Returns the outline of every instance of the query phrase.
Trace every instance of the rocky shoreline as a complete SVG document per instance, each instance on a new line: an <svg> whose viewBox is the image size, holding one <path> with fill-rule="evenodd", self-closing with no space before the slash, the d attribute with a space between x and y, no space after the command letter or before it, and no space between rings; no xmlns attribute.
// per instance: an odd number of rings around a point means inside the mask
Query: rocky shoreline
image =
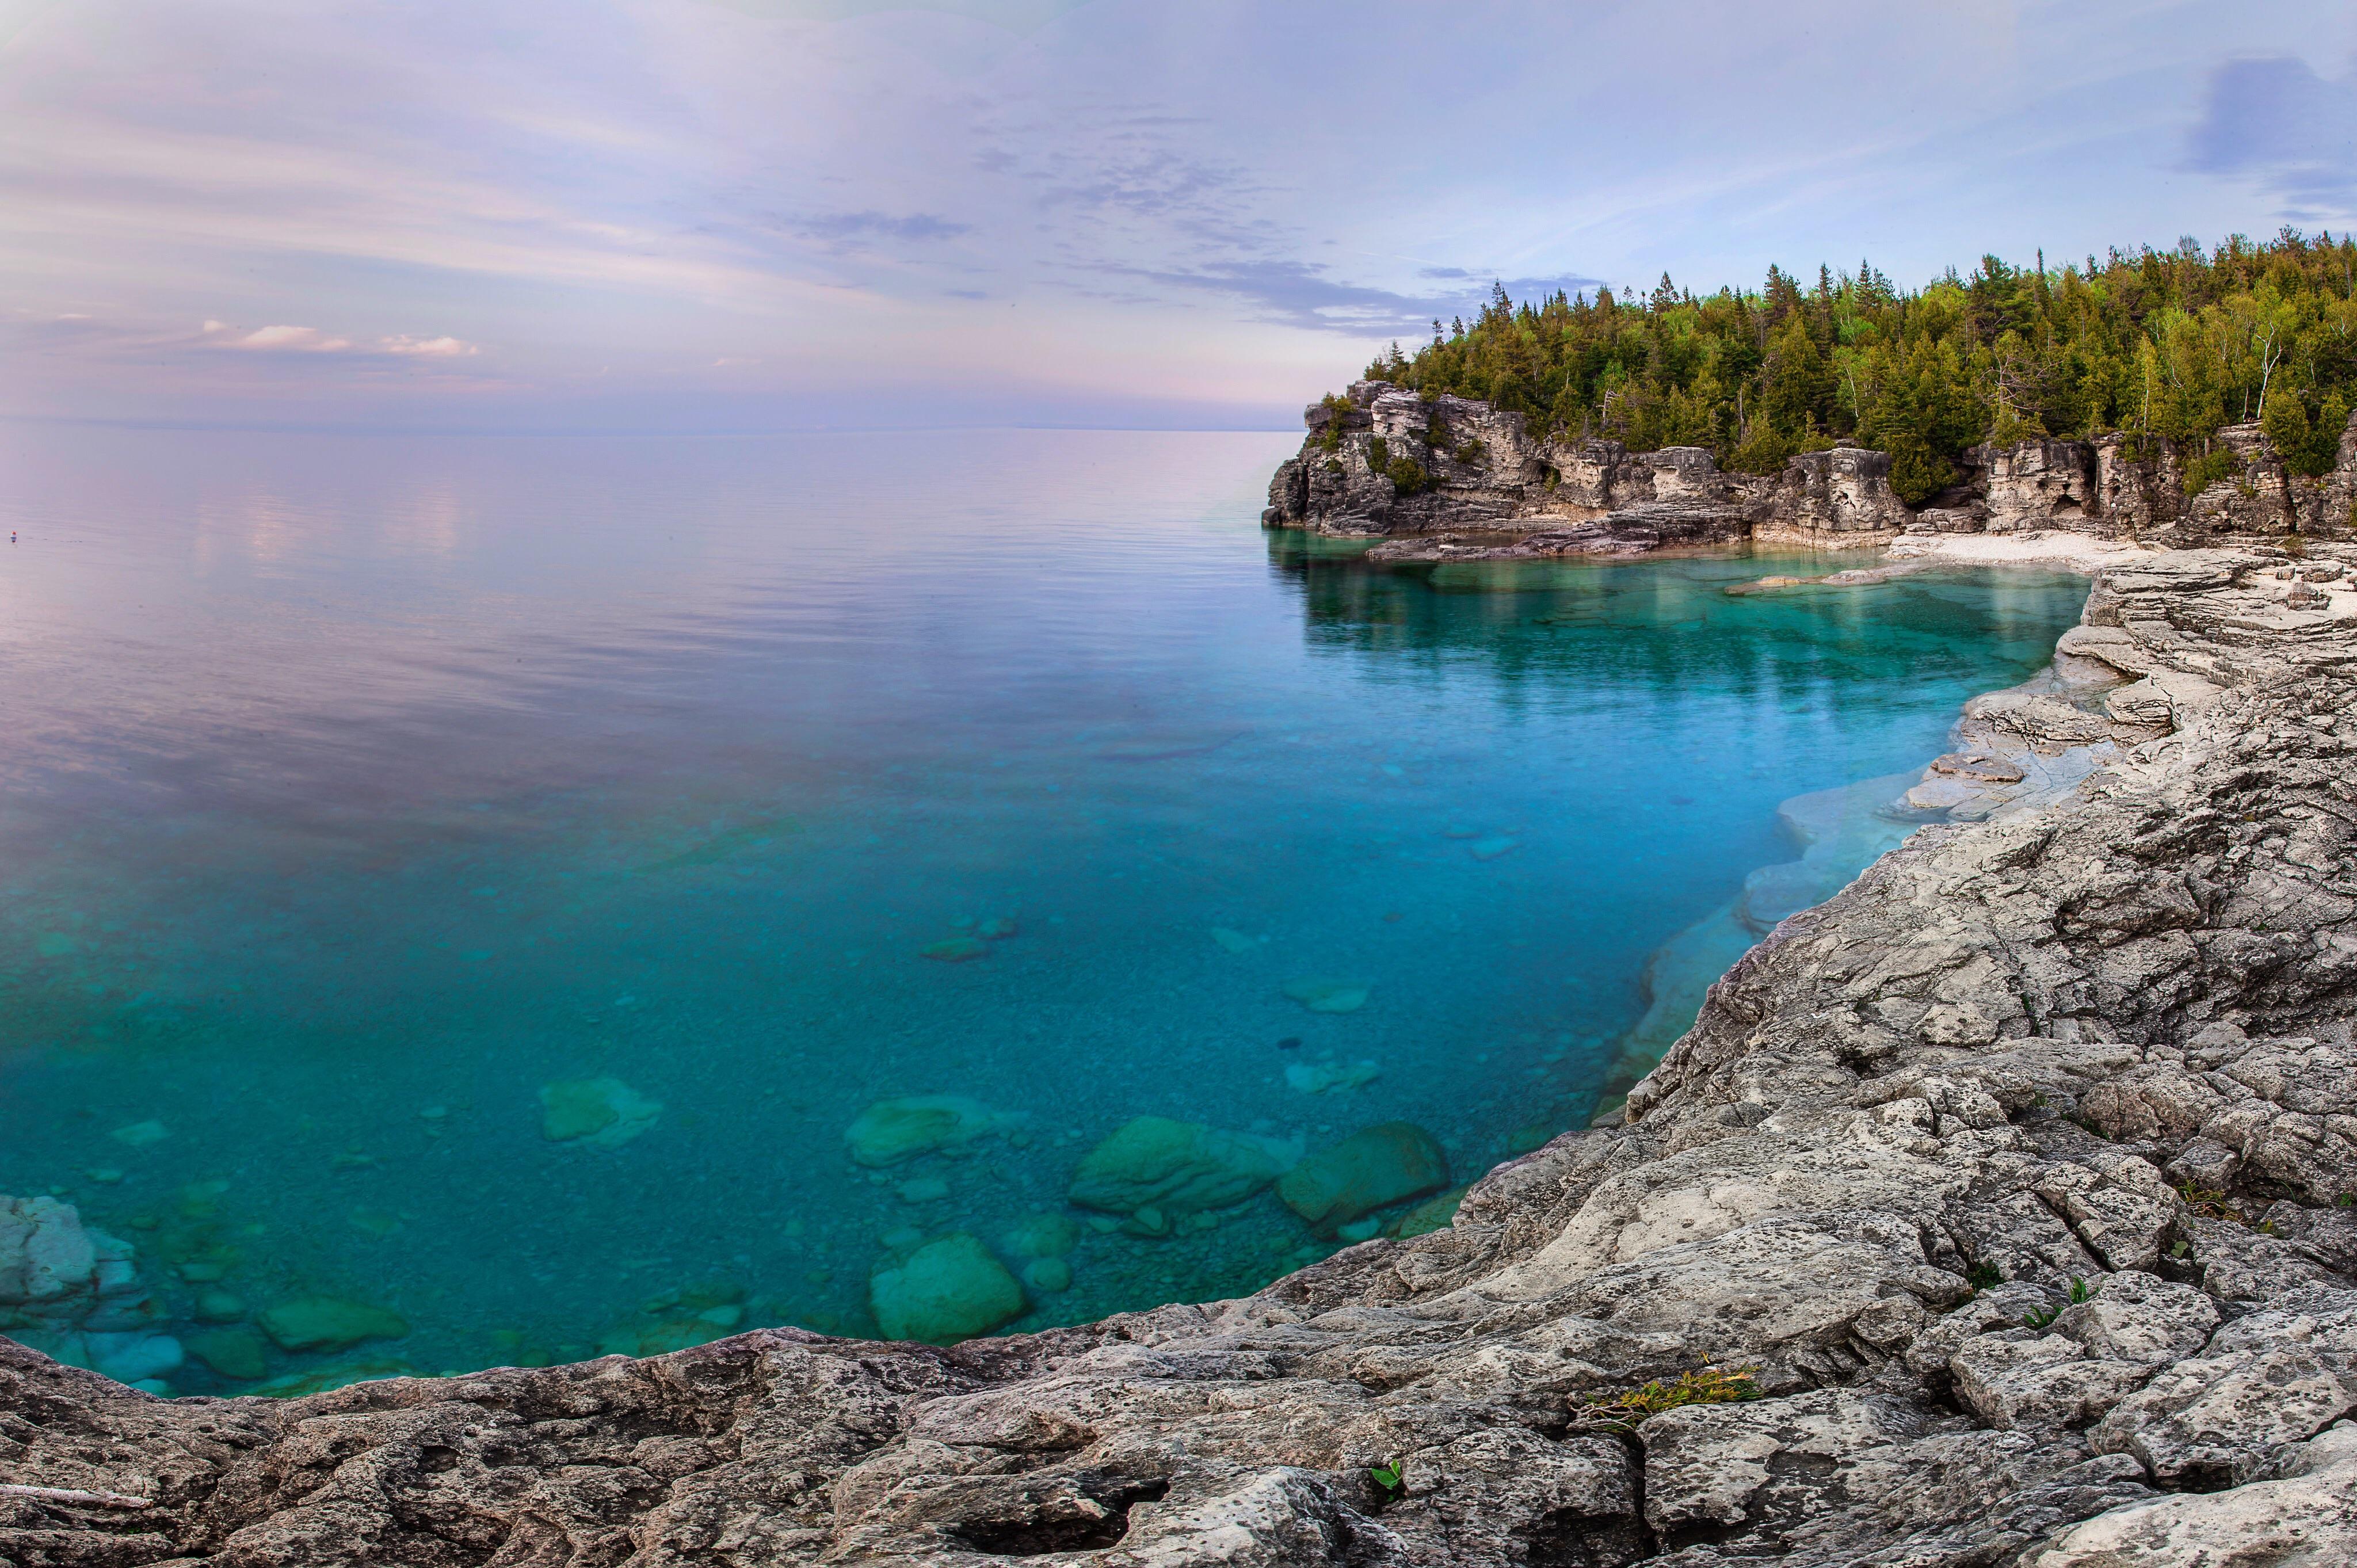
<svg viewBox="0 0 2357 1568"><path fill-rule="evenodd" d="M1831 901L1789 917L1712 989L1698 1023L1631 1092L1623 1122L1570 1133L1479 1181L1445 1230L1357 1245L1255 1295L945 1349L767 1330L658 1358L370 1382L296 1400L160 1400L0 1341L0 1563L233 1565L1092 1562L1110 1564L1853 1563L2049 1567L2341 1562L2357 1549L2357 875L2350 801L2357 797L2357 586L2330 548L2146 553L2106 569L2044 686L1980 698L1923 787L1953 786L1970 821L1923 829Z"/></svg>
<svg viewBox="0 0 2357 1568"><path fill-rule="evenodd" d="M1846 443L1795 456L1777 474L1723 472L1707 449L1687 446L1635 453L1616 440L1534 435L1523 415L1451 394L1429 398L1382 381L1362 381L1304 411L1308 433L1299 454L1278 467L1263 524L1376 541L1370 558L1395 563L1635 554L1665 548L1753 542L1842 550L1889 545L1904 535L2011 534L2054 529L2159 546L2191 547L2254 536L2347 537L2357 526L2357 415L2341 435L2335 468L2317 479L2292 473L2255 423L2224 427L2214 442L2233 470L2190 497L2175 451L2115 435L2091 441L2039 439L1968 450L1960 483L1914 507L1891 490L1889 455Z"/></svg>

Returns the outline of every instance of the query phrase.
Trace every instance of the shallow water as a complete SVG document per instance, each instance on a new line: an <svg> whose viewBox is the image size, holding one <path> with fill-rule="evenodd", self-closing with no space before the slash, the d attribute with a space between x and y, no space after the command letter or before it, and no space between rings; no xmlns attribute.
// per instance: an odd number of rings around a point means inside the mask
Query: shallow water
<svg viewBox="0 0 2357 1568"><path fill-rule="evenodd" d="M1723 585L1832 564L1763 555L1383 572L1340 547L1259 531L1260 489L1291 436L1020 432L655 442L114 433L16 427L0 432L1 596L0 1193L59 1192L134 1246L183 1334L199 1289L231 1290L249 1306L321 1293L396 1308L414 1332L343 1356L270 1354L270 1377L357 1361L436 1369L666 1346L742 1320L866 1333L869 1270L924 1237L963 1228L992 1242L1028 1213L1055 1212L1080 1154L1128 1118L1151 1112L1320 1145L1377 1121L1411 1118L1443 1140L1458 1181L1588 1114L1626 1081L1649 956L1681 935L1717 954L1747 873L1800 854L1777 809L1788 798L1921 767L1969 695L2030 674L2084 598L2076 580L2026 573L1923 575L1869 588L1726 596ZM1082 1229L1067 1291L1037 1290L1017 1328L1249 1289L1328 1249L1265 1192L1203 1232L1156 1240ZM962 1151L869 1172L846 1157L845 1129L879 1097L963 1094L1025 1120ZM541 1086L605 1076L662 1109L617 1147L544 1136ZM1305 980L1368 993L1354 1012L1313 1012L1285 993ZM1362 1062L1380 1076L1319 1094L1294 1083ZM242 1387L191 1361L169 1379L185 1391Z"/></svg>

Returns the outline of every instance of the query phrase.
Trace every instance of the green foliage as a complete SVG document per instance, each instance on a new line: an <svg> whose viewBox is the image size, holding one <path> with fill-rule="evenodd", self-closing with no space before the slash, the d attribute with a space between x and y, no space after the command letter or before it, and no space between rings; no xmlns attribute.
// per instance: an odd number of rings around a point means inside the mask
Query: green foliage
<svg viewBox="0 0 2357 1568"><path fill-rule="evenodd" d="M2041 1329L2049 1326L2059 1316L2060 1309L2048 1307L2033 1307L2025 1313L2022 1320L2025 1326L2034 1329Z"/></svg>
<svg viewBox="0 0 2357 1568"><path fill-rule="evenodd" d="M2194 457L2185 465L2182 484L2186 496L2197 496L2214 483L2236 476L2243 471L2243 463L2231 450L2221 447Z"/></svg>
<svg viewBox="0 0 2357 1568"><path fill-rule="evenodd" d="M1344 418L1354 407L1348 398L1340 394L1329 393L1321 399L1319 406L1330 413L1317 439L1317 444L1324 452L1332 453L1340 449L1345 426Z"/></svg>
<svg viewBox="0 0 2357 1568"><path fill-rule="evenodd" d="M1404 1476L1397 1461L1370 1467L1367 1472L1368 1477L1388 1498L1404 1491L1405 1484Z"/></svg>
<svg viewBox="0 0 2357 1568"><path fill-rule="evenodd" d="M1469 439L1456 446L1451 454L1452 457L1458 463L1468 465L1480 465L1487 461L1486 446L1479 439Z"/></svg>
<svg viewBox="0 0 2357 1568"><path fill-rule="evenodd" d="M1369 451L1369 460L1371 467L1379 472L1384 470L1389 463L1388 443L1385 438L1379 436L1370 437Z"/></svg>
<svg viewBox="0 0 2357 1568"><path fill-rule="evenodd" d="M2228 1196L2223 1190L2204 1189L2190 1182L2178 1186L2176 1189L2189 1209L2202 1217L2242 1224L2247 1223L2242 1211L2226 1201Z"/></svg>
<svg viewBox="0 0 2357 1568"><path fill-rule="evenodd" d="M1894 489L1919 505L1959 479L1964 450L1981 442L2123 434L2137 456L2172 450L2189 464L2204 461L2221 425L2258 419L2294 471L2313 476L2330 468L2357 396L2357 242L2285 231L2268 242L2232 237L2208 253L2190 243L2051 268L2016 268L1994 256L1908 293L1864 263L1855 274L1821 268L1813 287L1773 267L1761 288L1696 296L1664 279L1648 295L1553 297L1517 305L1500 287L1471 324L1457 322L1410 355L1395 345L1367 373L1432 398L1452 392L1523 413L1538 434L1609 435L1641 450L1682 444L1707 446L1726 468L1771 473L1795 454L1849 437L1892 453Z"/></svg>
<svg viewBox="0 0 2357 1568"><path fill-rule="evenodd" d="M1754 1368L1723 1369L1707 1365L1673 1379L1652 1380L1616 1395L1599 1396L1588 1402L1582 1413L1601 1425L1631 1429L1651 1416L1687 1405L1734 1402L1761 1398Z"/></svg>
<svg viewBox="0 0 2357 1568"><path fill-rule="evenodd" d="M1995 1265L1985 1262L1973 1264L1967 1273L1967 1283L1976 1291L1993 1288L2004 1282L2004 1276Z"/></svg>
<svg viewBox="0 0 2357 1568"><path fill-rule="evenodd" d="M2083 1277L2072 1276L2069 1295L2070 1302L2073 1305L2081 1305L2093 1300L2101 1292L2101 1284L2090 1286Z"/></svg>
<svg viewBox="0 0 2357 1568"><path fill-rule="evenodd" d="M1383 470L1401 497L1412 496L1437 487L1441 481L1413 458L1403 456L1390 460Z"/></svg>

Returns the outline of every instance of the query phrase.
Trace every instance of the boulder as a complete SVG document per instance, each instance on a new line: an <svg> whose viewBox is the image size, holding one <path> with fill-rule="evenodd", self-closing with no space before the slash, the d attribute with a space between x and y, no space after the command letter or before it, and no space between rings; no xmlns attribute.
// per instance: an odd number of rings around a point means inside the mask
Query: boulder
<svg viewBox="0 0 2357 1568"><path fill-rule="evenodd" d="M1298 1151L1276 1140L1227 1132L1200 1124L1149 1116L1134 1119L1099 1144L1082 1160L1069 1189L1070 1201L1081 1208L1127 1215L1150 1207L1170 1216L1227 1207L1245 1200L1277 1178L1293 1164Z"/></svg>
<svg viewBox="0 0 2357 1568"><path fill-rule="evenodd" d="M279 1304L264 1310L259 1316L260 1326L279 1348L290 1351L339 1349L371 1339L404 1337L411 1326L396 1313L382 1307L339 1298L309 1297Z"/></svg>
<svg viewBox="0 0 2357 1568"><path fill-rule="evenodd" d="M2351 1392L2308 1347L2295 1343L2240 1354L2182 1360L2160 1372L2148 1385L2124 1401L2088 1434L2097 1453L2132 1453L2158 1480L2182 1485L2239 1484L2248 1479L2283 1446L2309 1440L2357 1403Z"/></svg>
<svg viewBox="0 0 2357 1568"><path fill-rule="evenodd" d="M1366 1128L1294 1165L1277 1183L1278 1197L1321 1236L1331 1237L1342 1226L1383 1207L1433 1193L1449 1185L1450 1174L1446 1154L1431 1134L1410 1122L1391 1122Z"/></svg>
<svg viewBox="0 0 2357 1568"><path fill-rule="evenodd" d="M540 1088L544 1136L554 1143L578 1142L600 1147L615 1147L633 1140L652 1126L662 1110L662 1103L640 1096L623 1081L610 1077L553 1082Z"/></svg>
<svg viewBox="0 0 2357 1568"><path fill-rule="evenodd" d="M130 1328L135 1323L110 1321L129 1312L136 1318L145 1294L137 1283L130 1245L83 1224L75 1207L48 1196L27 1198L0 1197L0 1328L49 1325L78 1325L96 1319L101 1328Z"/></svg>
<svg viewBox="0 0 2357 1568"><path fill-rule="evenodd" d="M903 1260L879 1267L869 1280L872 1313L888 1339L948 1344L982 1335L1022 1313L1028 1306L1021 1285L976 1238L958 1231L922 1245Z"/></svg>
<svg viewBox="0 0 2357 1568"><path fill-rule="evenodd" d="M844 1134L852 1157L858 1165L873 1167L888 1166L926 1153L954 1149L987 1134L1006 1131L1022 1122L1022 1116L996 1112L979 1101L963 1096L931 1095L878 1101L863 1111Z"/></svg>

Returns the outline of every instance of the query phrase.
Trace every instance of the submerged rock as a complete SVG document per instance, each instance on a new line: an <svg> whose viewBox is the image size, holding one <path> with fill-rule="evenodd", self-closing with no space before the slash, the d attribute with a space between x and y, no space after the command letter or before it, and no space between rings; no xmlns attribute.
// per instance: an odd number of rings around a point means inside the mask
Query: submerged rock
<svg viewBox="0 0 2357 1568"><path fill-rule="evenodd" d="M852 1159L859 1165L871 1167L889 1166L922 1154L958 1148L980 1137L1012 1130L1025 1120L1019 1113L1002 1113L969 1097L933 1094L879 1101L866 1108L844 1133Z"/></svg>
<svg viewBox="0 0 2357 1568"><path fill-rule="evenodd" d="M216 1374L234 1380L259 1380L267 1374L267 1345L262 1336L248 1328L216 1328L192 1337L187 1343L188 1351Z"/></svg>
<svg viewBox="0 0 2357 1568"><path fill-rule="evenodd" d="M1092 1148L1075 1172L1068 1195L1074 1205L1108 1213L1134 1215L1149 1208L1165 1217L1227 1207L1245 1200L1275 1180L1297 1158L1298 1149L1275 1139L1222 1131L1200 1124L1151 1116L1135 1119Z"/></svg>
<svg viewBox="0 0 2357 1568"><path fill-rule="evenodd" d="M1071 1252L1079 1242L1082 1228L1065 1215L1041 1213L1028 1216L1009 1227L1000 1237L1000 1249L1006 1256L1020 1259L1060 1258Z"/></svg>
<svg viewBox="0 0 2357 1568"><path fill-rule="evenodd" d="M1254 950L1259 945L1254 939L1243 933L1226 927L1212 927L1210 931L1212 940L1223 950L1232 953L1239 953Z"/></svg>
<svg viewBox="0 0 2357 1568"><path fill-rule="evenodd" d="M1359 1089L1379 1078L1381 1071L1379 1065L1372 1060L1340 1063L1326 1059L1314 1062L1296 1062L1287 1065L1284 1075L1288 1087L1304 1093L1318 1094L1340 1092Z"/></svg>
<svg viewBox="0 0 2357 1568"><path fill-rule="evenodd" d="M1447 1229L1452 1224L1458 1208L1469 1188L1458 1187L1435 1196L1409 1209L1401 1217L1391 1233L1404 1240Z"/></svg>
<svg viewBox="0 0 2357 1568"><path fill-rule="evenodd" d="M1361 1130L1337 1144L1305 1158L1277 1183L1278 1197L1321 1236L1331 1237L1344 1226L1381 1208L1436 1191L1448 1184L1451 1176L1445 1152L1426 1131L1408 1122L1393 1122Z"/></svg>
<svg viewBox="0 0 2357 1568"><path fill-rule="evenodd" d="M975 935L963 935L927 945L920 950L920 955L925 959L946 963L961 963L985 957L990 950L988 940Z"/></svg>
<svg viewBox="0 0 2357 1568"><path fill-rule="evenodd" d="M258 1318L262 1328L283 1350L296 1351L345 1348L367 1340L404 1337L411 1330L405 1319L389 1309L339 1298L307 1297L277 1305L264 1310Z"/></svg>
<svg viewBox="0 0 2357 1568"><path fill-rule="evenodd" d="M879 1267L870 1279L870 1303L876 1320L888 1339L949 1344L984 1334L1024 1312L1028 1305L1020 1283L975 1237L964 1232L954 1232L921 1246L906 1258Z"/></svg>
<svg viewBox="0 0 2357 1568"><path fill-rule="evenodd" d="M397 1359L374 1359L344 1362L290 1373L243 1391L266 1398L292 1399L329 1391L360 1383L417 1376L415 1367Z"/></svg>
<svg viewBox="0 0 2357 1568"><path fill-rule="evenodd" d="M1317 1014L1346 1014L1359 1010L1369 998L1372 987L1344 982L1310 978L1291 981L1283 987L1283 994Z"/></svg>
<svg viewBox="0 0 2357 1568"><path fill-rule="evenodd" d="M1032 1261L1024 1267L1021 1277L1024 1283L1032 1289L1049 1294L1060 1293L1071 1288L1072 1282L1072 1272L1070 1264L1060 1258L1039 1258Z"/></svg>
<svg viewBox="0 0 2357 1568"><path fill-rule="evenodd" d="M137 1279L131 1245L83 1223L76 1208L49 1196L26 1198L0 1197L0 1331L17 1326L91 1326L105 1331L140 1327L156 1316Z"/></svg>
<svg viewBox="0 0 2357 1568"><path fill-rule="evenodd" d="M543 1108L542 1131L551 1142L580 1142L601 1147L617 1147L642 1134L653 1125L663 1108L661 1102L640 1096L623 1081L610 1077L559 1081L542 1086L538 1093Z"/></svg>

